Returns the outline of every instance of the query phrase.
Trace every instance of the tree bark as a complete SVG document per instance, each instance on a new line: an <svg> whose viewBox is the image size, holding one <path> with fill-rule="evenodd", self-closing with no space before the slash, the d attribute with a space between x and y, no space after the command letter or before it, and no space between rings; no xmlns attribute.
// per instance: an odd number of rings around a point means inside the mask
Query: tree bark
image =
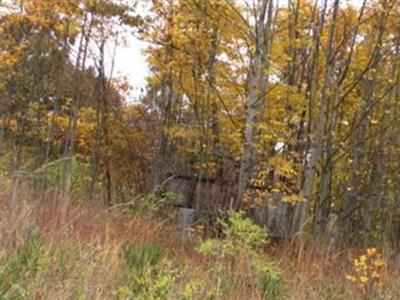
<svg viewBox="0 0 400 300"><path fill-rule="evenodd" d="M325 76L321 94L319 109L319 116L315 131L314 137L311 138L308 163L306 161L305 174L305 178L303 186L300 192L300 196L303 200L296 209L294 221L294 226L295 232L302 232L308 220L309 209L312 201L314 183L319 162L324 149L324 137L328 116L329 100L330 94L329 94L335 66L335 56L333 47L338 14L339 8L340 0L335 0L332 21L329 32L326 59ZM321 28L323 27L328 3L328 1L326 0L321 15Z"/></svg>
<svg viewBox="0 0 400 300"><path fill-rule="evenodd" d="M255 40L256 46L255 51L255 55L252 59L250 65L250 70L248 79L246 111L246 118L244 134L244 143L239 173L238 186L238 193L233 206L238 209L242 206L242 202L246 192L247 186L251 173L251 160L253 153L255 139L257 120L257 115L261 114L264 108L267 81L268 81L267 69L268 65L268 45L272 22L273 0L263 0L259 6L259 12L256 25Z"/></svg>

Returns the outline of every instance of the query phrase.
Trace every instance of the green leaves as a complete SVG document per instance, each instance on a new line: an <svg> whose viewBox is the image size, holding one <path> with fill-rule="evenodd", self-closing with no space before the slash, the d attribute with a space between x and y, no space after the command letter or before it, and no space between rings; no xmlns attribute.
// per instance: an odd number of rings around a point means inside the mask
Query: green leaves
<svg viewBox="0 0 400 300"><path fill-rule="evenodd" d="M212 254L210 255L223 256L221 257L239 255L243 254L251 256L256 254L267 242L267 238L266 229L257 225L250 219L246 217L244 211L235 212L231 210L228 214L228 220L219 219L219 223L221 227L223 235L223 239L211 239L207 240L200 245L198 249L200 253L207 255Z"/></svg>

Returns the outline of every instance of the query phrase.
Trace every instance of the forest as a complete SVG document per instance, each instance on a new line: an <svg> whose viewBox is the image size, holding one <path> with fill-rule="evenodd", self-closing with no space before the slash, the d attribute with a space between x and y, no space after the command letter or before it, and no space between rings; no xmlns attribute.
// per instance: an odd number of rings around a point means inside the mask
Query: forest
<svg viewBox="0 0 400 300"><path fill-rule="evenodd" d="M400 299L400 167L400 0L0 0L0 300L96 299L181 300L226 299L344 299ZM118 50L133 41L146 43L142 55L149 69L145 88L132 98L134 83L115 72Z"/></svg>

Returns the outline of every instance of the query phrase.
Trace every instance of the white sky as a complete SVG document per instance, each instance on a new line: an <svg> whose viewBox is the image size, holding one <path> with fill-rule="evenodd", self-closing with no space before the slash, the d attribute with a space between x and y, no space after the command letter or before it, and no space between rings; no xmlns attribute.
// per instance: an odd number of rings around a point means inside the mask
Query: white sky
<svg viewBox="0 0 400 300"><path fill-rule="evenodd" d="M128 45L123 47L119 47L117 50L115 62L115 69L114 76L123 76L127 78L133 90L130 96L129 102L135 101L144 89L146 85L146 78L149 74L149 70L146 61L146 59L142 52L146 45L147 44L131 36L128 41ZM342 4L347 4L360 5L364 0L342 0ZM144 7L139 7L138 10L140 11L144 11ZM285 0L282 1L286 2Z"/></svg>
<svg viewBox="0 0 400 300"><path fill-rule="evenodd" d="M131 95L132 99L128 99L131 101L134 101L136 97L140 95L142 89L144 89L146 85L146 78L149 74L148 65L147 67L146 59L142 52L142 50L146 47L145 43L133 37L129 39L129 43L127 46L118 48L117 51L115 61L115 72L114 76L121 76L126 77L133 89Z"/></svg>

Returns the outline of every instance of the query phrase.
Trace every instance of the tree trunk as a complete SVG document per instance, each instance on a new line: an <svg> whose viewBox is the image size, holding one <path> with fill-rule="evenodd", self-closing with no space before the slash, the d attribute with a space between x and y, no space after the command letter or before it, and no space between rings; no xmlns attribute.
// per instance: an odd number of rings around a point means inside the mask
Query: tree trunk
<svg viewBox="0 0 400 300"><path fill-rule="evenodd" d="M247 96L246 121L244 135L244 144L239 173L238 186L238 193L233 206L238 209L242 206L242 202L246 192L247 186L251 173L251 159L253 154L257 121L257 115L261 114L264 108L267 81L268 81L267 69L268 65L268 44L270 37L270 31L272 22L273 0L263 0L259 8L259 13L256 27L255 40L256 45L255 54L250 63L250 70L248 79Z"/></svg>
<svg viewBox="0 0 400 300"><path fill-rule="evenodd" d="M335 66L335 55L333 47L340 0L335 0L332 21L330 28L329 33L326 57L326 61L325 76L321 94L319 116L315 131L314 137L311 137L311 142L310 146L308 163L306 163L304 184L300 193L300 197L304 200L296 209L294 221L294 226L295 232L302 232L308 220L309 209L312 201L314 183L319 162L323 152L324 144L323 138L325 133L326 125L328 120L329 94ZM322 13L320 28L323 28L328 1L326 0Z"/></svg>
<svg viewBox="0 0 400 300"><path fill-rule="evenodd" d="M387 12L385 8L380 14L377 37L377 41L373 52L369 72L372 73L371 77L364 80L363 103L359 118L356 119L356 129L353 144L353 159L351 164L350 185L347 189L349 192L346 198L342 219L344 228L344 235L349 239L351 239L355 224L354 216L361 206L361 199L362 177L363 166L365 159L366 149L366 139L369 122L370 122L369 117L372 113L374 93L376 88L376 74L381 58L381 52L383 37L385 31L386 17ZM366 220L364 227L370 222ZM372 205L369 202L367 206Z"/></svg>

